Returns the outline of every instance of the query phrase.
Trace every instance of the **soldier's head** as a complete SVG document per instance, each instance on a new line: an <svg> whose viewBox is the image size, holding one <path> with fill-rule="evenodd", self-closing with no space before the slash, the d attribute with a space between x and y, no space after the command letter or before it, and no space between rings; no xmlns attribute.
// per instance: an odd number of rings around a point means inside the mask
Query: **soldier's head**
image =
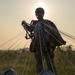
<svg viewBox="0 0 75 75"><path fill-rule="evenodd" d="M40 7L35 10L35 14L38 20L42 20L45 12L43 8Z"/></svg>

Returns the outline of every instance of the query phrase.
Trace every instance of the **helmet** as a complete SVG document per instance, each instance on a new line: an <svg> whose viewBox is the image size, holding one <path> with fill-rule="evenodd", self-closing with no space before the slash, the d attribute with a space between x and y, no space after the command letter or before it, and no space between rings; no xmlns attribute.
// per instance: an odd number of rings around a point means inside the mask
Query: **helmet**
<svg viewBox="0 0 75 75"><path fill-rule="evenodd" d="M42 12L44 15L44 9L42 7L38 7L35 11L36 15L38 12Z"/></svg>

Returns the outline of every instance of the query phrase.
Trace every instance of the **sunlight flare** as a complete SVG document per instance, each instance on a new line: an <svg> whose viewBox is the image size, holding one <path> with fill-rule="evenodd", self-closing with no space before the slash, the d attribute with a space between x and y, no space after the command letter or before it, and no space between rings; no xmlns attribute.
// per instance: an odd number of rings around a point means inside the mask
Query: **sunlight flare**
<svg viewBox="0 0 75 75"><path fill-rule="evenodd" d="M35 6L34 10L34 12L36 8L40 7L44 8L45 12L44 18L45 16L45 18L48 17L48 7L44 4L45 3L41 1Z"/></svg>

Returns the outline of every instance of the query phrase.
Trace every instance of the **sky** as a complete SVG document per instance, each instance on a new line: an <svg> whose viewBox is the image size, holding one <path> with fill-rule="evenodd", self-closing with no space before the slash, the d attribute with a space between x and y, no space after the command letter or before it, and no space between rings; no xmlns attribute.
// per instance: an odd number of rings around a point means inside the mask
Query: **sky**
<svg viewBox="0 0 75 75"><path fill-rule="evenodd" d="M29 23L30 23L31 20L35 20L36 19L35 14L35 9L38 7L43 7L45 10L45 14L44 19L47 19L52 21L53 22L54 22L58 29L59 29L65 32L69 33L73 35L75 35L74 31L75 33L75 0L0 0L0 44L1 44L5 42L17 34L18 34L23 31L24 31L23 27L21 25L22 20L24 20ZM26 43L26 38L25 41Z"/></svg>

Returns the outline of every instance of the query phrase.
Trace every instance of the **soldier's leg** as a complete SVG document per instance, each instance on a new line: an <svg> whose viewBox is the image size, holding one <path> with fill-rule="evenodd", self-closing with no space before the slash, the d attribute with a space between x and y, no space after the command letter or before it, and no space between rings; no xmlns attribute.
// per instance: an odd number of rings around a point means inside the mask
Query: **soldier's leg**
<svg viewBox="0 0 75 75"><path fill-rule="evenodd" d="M53 57L50 56L52 55L49 55L54 53L50 53L50 51L46 53L44 53L44 58L45 56L47 66L49 70L53 72L53 63L54 65Z"/></svg>
<svg viewBox="0 0 75 75"><path fill-rule="evenodd" d="M55 72L56 75L58 75L56 73L56 69L54 65L54 52L55 51L51 50L50 51L44 54L48 68L50 71Z"/></svg>
<svg viewBox="0 0 75 75"><path fill-rule="evenodd" d="M42 59L41 52L40 51L36 51L34 54L36 61L36 65L37 73L40 73L43 69Z"/></svg>

